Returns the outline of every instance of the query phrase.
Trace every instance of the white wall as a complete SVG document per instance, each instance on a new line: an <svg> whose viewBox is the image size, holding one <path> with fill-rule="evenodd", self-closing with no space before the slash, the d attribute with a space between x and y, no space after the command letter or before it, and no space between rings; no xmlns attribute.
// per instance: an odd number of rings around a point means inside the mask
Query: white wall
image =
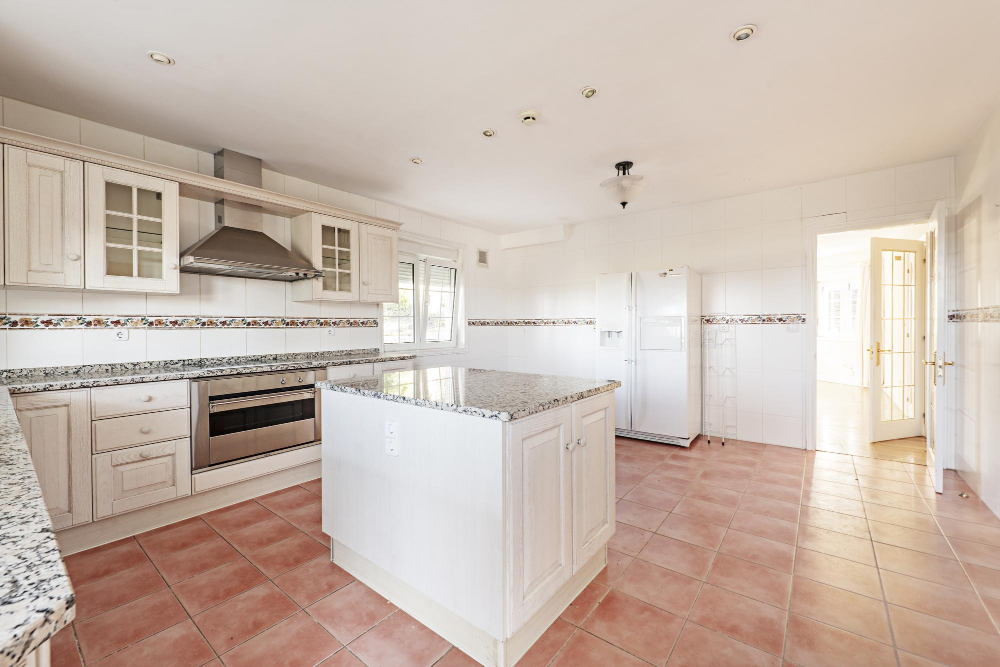
<svg viewBox="0 0 1000 667"><path fill-rule="evenodd" d="M955 289L949 296L949 309L964 309L1000 306L1000 108L989 116L956 157L956 230L951 247L957 274ZM956 345L954 374L956 407L956 469L995 513L1000 514L1000 444L996 435L1000 430L1000 322L952 322Z"/></svg>
<svg viewBox="0 0 1000 667"><path fill-rule="evenodd" d="M115 341L110 330L26 330L0 331L0 367L12 368L273 353L381 347L381 330L372 328L335 329L332 336L317 328L281 329L130 330L128 341ZM378 317L381 307L371 304L343 304L291 301L289 287L284 283L181 273L179 296L135 295L33 290L0 289L0 310L12 314L35 314L273 316ZM404 223L401 230L463 244L470 249L491 249L491 269L468 267L465 278L470 308L502 299L503 265L498 236L489 232L264 169L264 188ZM0 124L13 128L209 175L214 172L214 155L6 98L0 98ZM180 246L183 250L214 229L214 204L183 198L180 203ZM491 335L469 334L469 353L455 359L503 366L504 345L492 345ZM288 248L291 225L287 218L265 215L265 231Z"/></svg>

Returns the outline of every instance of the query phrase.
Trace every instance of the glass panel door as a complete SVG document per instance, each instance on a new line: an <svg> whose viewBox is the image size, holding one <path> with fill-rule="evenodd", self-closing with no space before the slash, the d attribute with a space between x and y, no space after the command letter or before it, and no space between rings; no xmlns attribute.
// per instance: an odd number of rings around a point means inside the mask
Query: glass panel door
<svg viewBox="0 0 1000 667"><path fill-rule="evenodd" d="M164 233L162 192L108 181L105 185L105 271L107 275L113 276L161 279L163 275L163 249Z"/></svg>
<svg viewBox="0 0 1000 667"><path fill-rule="evenodd" d="M350 292L352 288L352 274L354 265L351 247L351 230L333 225L321 224L321 258L323 274L323 292Z"/></svg>

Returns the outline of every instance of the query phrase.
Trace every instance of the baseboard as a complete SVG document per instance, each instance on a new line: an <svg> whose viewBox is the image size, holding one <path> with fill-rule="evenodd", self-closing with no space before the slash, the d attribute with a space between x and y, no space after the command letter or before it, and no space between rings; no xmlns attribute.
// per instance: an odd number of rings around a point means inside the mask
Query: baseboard
<svg viewBox="0 0 1000 667"><path fill-rule="evenodd" d="M677 445L684 447L689 447L691 443L690 439L664 435L621 429L615 429L616 436L650 441L665 444Z"/></svg>
<svg viewBox="0 0 1000 667"><path fill-rule="evenodd" d="M206 491L57 532L56 536L63 556L65 556L179 521L281 489L315 479L320 477L321 468L319 460L311 462Z"/></svg>

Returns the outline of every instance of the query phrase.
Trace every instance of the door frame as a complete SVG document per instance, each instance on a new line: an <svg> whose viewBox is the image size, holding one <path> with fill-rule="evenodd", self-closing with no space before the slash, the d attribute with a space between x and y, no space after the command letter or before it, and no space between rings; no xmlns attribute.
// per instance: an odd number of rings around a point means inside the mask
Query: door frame
<svg viewBox="0 0 1000 667"><path fill-rule="evenodd" d="M933 207L915 212L861 220L848 220L846 212L803 219L803 243L806 262L803 300L805 318L805 338L803 346L804 392L804 450L816 450L818 421L817 381L818 371L816 354L817 348L817 292L818 236L824 234L891 227L928 222L933 212ZM944 270L951 270L951 258L945 258ZM946 455L944 467L953 467L953 461ZM949 358L954 358L950 347L948 347ZM952 338L946 335L946 347ZM930 273L925 271L925 279ZM948 327L943 327L943 331L948 331Z"/></svg>

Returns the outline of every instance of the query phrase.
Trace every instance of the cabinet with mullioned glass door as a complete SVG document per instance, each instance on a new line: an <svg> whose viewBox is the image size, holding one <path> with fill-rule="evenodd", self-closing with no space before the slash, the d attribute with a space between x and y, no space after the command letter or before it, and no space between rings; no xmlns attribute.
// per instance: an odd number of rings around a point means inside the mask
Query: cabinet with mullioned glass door
<svg viewBox="0 0 1000 667"><path fill-rule="evenodd" d="M329 301L358 301L359 297L358 226L358 222L315 213L307 213L291 219L291 242L292 250L310 261L314 266L322 271L322 275L312 279L296 281L291 284L292 298L296 301L320 300Z"/></svg>
<svg viewBox="0 0 1000 667"><path fill-rule="evenodd" d="M95 164L86 164L86 237L85 280L87 289L173 293L179 293L179 264L178 183Z"/></svg>

